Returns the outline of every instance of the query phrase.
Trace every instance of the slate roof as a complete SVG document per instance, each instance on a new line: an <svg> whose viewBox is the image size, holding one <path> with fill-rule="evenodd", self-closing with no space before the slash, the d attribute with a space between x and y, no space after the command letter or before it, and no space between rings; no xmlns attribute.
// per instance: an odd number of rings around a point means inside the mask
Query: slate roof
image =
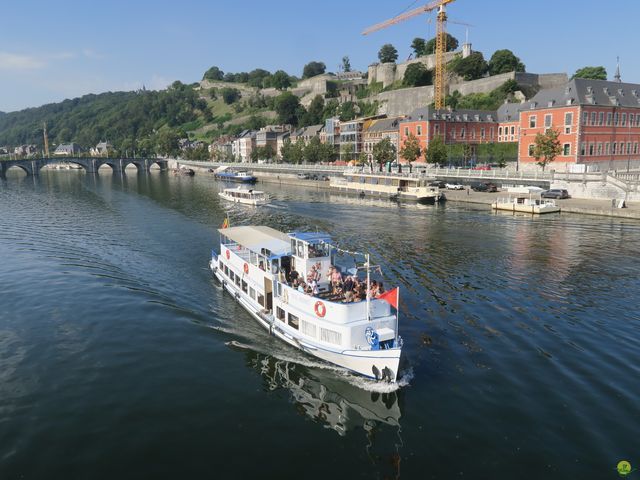
<svg viewBox="0 0 640 480"><path fill-rule="evenodd" d="M383 132L397 130L400 119L401 121L401 116L396 118L388 118L377 120L373 125L368 128L367 132Z"/></svg>
<svg viewBox="0 0 640 480"><path fill-rule="evenodd" d="M405 119L400 122L415 121L420 119L427 120L442 120L444 119L453 122L497 122L497 114L495 111L475 110L462 109L450 111L451 110L437 110L430 107L424 107L415 110Z"/></svg>
<svg viewBox="0 0 640 480"><path fill-rule="evenodd" d="M640 108L640 84L622 83L611 81L576 78L561 87L544 90L535 95L530 101L526 103L527 109L537 109L557 107L570 105L595 106L605 106L610 107L619 106Z"/></svg>
<svg viewBox="0 0 640 480"><path fill-rule="evenodd" d="M505 103L500 106L497 111L497 117L499 122L515 122L519 120L520 112L529 108L529 102L524 103Z"/></svg>

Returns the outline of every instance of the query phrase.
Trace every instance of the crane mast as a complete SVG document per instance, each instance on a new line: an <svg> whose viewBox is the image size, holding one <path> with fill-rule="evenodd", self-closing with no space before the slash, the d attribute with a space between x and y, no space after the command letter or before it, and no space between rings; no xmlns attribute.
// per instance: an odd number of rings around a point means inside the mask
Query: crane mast
<svg viewBox="0 0 640 480"><path fill-rule="evenodd" d="M404 13L384 22L379 23L363 31L362 34L367 35L412 18L419 15L430 12L437 9L436 45L436 49L435 53L436 57L436 70L434 86L435 108L440 109L444 108L445 104L446 86L447 75L446 74L446 63L445 54L447 49L446 40L446 24L447 20L446 5L456 0L437 0L425 5Z"/></svg>

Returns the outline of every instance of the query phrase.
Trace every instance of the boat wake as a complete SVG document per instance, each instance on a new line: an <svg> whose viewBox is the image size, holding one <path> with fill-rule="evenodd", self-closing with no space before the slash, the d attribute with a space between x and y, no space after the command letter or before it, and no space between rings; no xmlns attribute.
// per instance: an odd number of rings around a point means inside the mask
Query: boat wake
<svg viewBox="0 0 640 480"><path fill-rule="evenodd" d="M409 386L411 381L414 377L413 369L410 367L405 371L400 372L399 379L396 383L388 383L365 378L361 376L352 374L349 370L328 363L316 361L304 355L297 355L293 351L291 356L283 352L275 352L266 348L252 344L244 343L236 340L232 340L224 343L229 347L241 350L249 350L261 354L272 357L278 360L297 364L312 369L331 371L340 378L353 386L366 391L378 393L389 393L397 391L401 388ZM230 333L236 333L223 328L216 327L216 329Z"/></svg>

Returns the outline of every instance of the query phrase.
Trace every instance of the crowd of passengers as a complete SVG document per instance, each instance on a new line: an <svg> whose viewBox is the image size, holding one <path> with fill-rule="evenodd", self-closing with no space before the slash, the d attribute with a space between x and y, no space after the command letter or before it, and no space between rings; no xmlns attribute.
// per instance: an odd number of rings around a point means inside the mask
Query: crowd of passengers
<svg viewBox="0 0 640 480"><path fill-rule="evenodd" d="M383 282L374 280L370 282L369 288L367 288L366 280L361 280L355 275L343 275L338 268L331 266L325 277L329 280L330 290L328 294L330 301L349 303L363 301L367 299L367 289L371 298L377 298L384 293ZM295 270L288 272L281 271L279 281L284 284L288 285L300 292L312 296L317 296L320 294L319 285L321 274L320 269L322 264L318 263L313 265L308 274L306 279L302 278L299 273Z"/></svg>

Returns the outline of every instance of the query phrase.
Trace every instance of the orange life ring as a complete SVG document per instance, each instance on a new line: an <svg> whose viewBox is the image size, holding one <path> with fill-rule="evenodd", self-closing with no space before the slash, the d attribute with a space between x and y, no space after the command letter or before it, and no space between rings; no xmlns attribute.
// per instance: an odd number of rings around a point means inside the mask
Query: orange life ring
<svg viewBox="0 0 640 480"><path fill-rule="evenodd" d="M314 306L314 310L316 315L321 318L323 318L326 314L326 307L323 302L319 301L317 301Z"/></svg>
<svg viewBox="0 0 640 480"><path fill-rule="evenodd" d="M226 257L228 261L230 258L230 251L228 250L226 250Z"/></svg>
<svg viewBox="0 0 640 480"><path fill-rule="evenodd" d="M244 266L244 273L247 274L249 273L249 267L248 263L245 263Z"/></svg>

